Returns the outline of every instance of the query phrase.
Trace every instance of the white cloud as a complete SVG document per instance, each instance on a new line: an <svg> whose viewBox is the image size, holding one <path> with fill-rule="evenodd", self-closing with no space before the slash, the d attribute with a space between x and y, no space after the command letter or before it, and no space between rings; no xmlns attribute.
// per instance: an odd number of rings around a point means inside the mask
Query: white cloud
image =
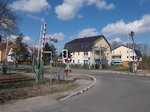
<svg viewBox="0 0 150 112"><path fill-rule="evenodd" d="M119 38L115 38L111 41L121 42L123 41Z"/></svg>
<svg viewBox="0 0 150 112"><path fill-rule="evenodd" d="M39 21L43 23L45 20L43 17L39 17L31 15L28 15L29 17L35 20Z"/></svg>
<svg viewBox="0 0 150 112"><path fill-rule="evenodd" d="M23 42L30 44L32 44L32 42L33 42L29 36L24 36L23 38ZM9 38L10 41L14 42L18 36L14 35L11 35Z"/></svg>
<svg viewBox="0 0 150 112"><path fill-rule="evenodd" d="M88 0L88 5L90 5L94 4L100 9L105 9L109 10L115 8L115 5L113 3L107 4L106 0Z"/></svg>
<svg viewBox="0 0 150 112"><path fill-rule="evenodd" d="M32 39L28 36L24 36L26 37L23 37L24 41L30 41Z"/></svg>
<svg viewBox="0 0 150 112"><path fill-rule="evenodd" d="M95 36L99 34L99 32L97 32L95 28L87 28L89 29L85 29L80 32L79 31L78 38L82 38L91 36Z"/></svg>
<svg viewBox="0 0 150 112"><path fill-rule="evenodd" d="M12 41L13 41L18 37L14 35L10 35L9 39Z"/></svg>
<svg viewBox="0 0 150 112"><path fill-rule="evenodd" d="M55 33L53 34L49 34L45 36L48 38L49 38L49 37L57 39L59 41L64 40L65 36L63 33Z"/></svg>
<svg viewBox="0 0 150 112"><path fill-rule="evenodd" d="M13 10L23 11L33 13L38 13L46 9L50 8L50 4L46 1L48 0L37 0L39 1L35 0L18 0L16 1L11 4L10 3L10 8L11 6Z"/></svg>
<svg viewBox="0 0 150 112"><path fill-rule="evenodd" d="M57 15L57 17L63 20L66 20L74 18L81 7L82 7L85 0L64 0L64 3L61 5L56 6L55 11L55 12Z"/></svg>
<svg viewBox="0 0 150 112"><path fill-rule="evenodd" d="M150 32L150 15L144 15L140 20L136 20L132 22L126 23L122 20L118 21L115 23L109 24L104 27L101 32L105 35L108 36L120 36L127 37L130 31L134 31L136 36L137 35L143 34L149 32Z"/></svg>
<svg viewBox="0 0 150 112"><path fill-rule="evenodd" d="M99 9L108 9L106 10L113 9L115 7L114 4L110 3L112 4L107 4L106 0L63 0L63 3L62 4L55 7L55 12L57 15L57 17L63 20L67 20L72 19L76 16L78 12L83 6L84 5L94 5L92 4L96 5Z"/></svg>

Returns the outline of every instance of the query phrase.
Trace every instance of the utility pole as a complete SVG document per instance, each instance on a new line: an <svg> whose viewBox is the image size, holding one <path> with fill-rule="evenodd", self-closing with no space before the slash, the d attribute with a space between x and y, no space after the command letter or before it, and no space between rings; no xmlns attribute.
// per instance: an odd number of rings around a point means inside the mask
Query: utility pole
<svg viewBox="0 0 150 112"><path fill-rule="evenodd" d="M133 54L133 72L137 72L134 70L138 69L134 67L136 67L135 58L134 54L135 55L134 53L135 51L134 44L134 39L133 35L134 37L134 32L132 30L129 34L130 38L131 37L133 44L132 42L133 46L132 44Z"/></svg>

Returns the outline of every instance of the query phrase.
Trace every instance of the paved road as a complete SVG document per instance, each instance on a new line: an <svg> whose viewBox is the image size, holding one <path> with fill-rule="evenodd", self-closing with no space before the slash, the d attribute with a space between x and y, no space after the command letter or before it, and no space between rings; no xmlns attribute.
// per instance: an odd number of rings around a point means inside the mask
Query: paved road
<svg viewBox="0 0 150 112"><path fill-rule="evenodd" d="M55 103L41 107L37 108L33 108L29 110L25 110L24 112L150 112L150 78L148 77L142 76L124 75L126 74L120 75L122 74L108 73L93 72L89 73L97 78L97 82L95 86L88 91L83 94L70 98L64 101L55 102ZM90 72L88 71L78 71L78 73L88 73Z"/></svg>

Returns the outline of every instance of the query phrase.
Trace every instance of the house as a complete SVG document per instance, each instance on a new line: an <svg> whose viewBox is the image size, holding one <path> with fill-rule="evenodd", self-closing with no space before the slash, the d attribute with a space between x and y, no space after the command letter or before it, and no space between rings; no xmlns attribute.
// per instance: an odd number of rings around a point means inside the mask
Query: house
<svg viewBox="0 0 150 112"><path fill-rule="evenodd" d="M0 62L3 62L6 58L8 62L14 62L14 60L12 56L13 52L14 51L18 51L20 48L20 46L17 46L12 43L13 42L8 42L8 46L7 45L7 43L0 43ZM29 51L30 55L32 55L32 51L28 45L23 43L22 45L27 47L28 51ZM7 49L5 48L7 47ZM6 56L7 54L7 58Z"/></svg>
<svg viewBox="0 0 150 112"><path fill-rule="evenodd" d="M20 49L23 45L26 49L27 47L28 53L29 51L29 56L26 58L31 58L32 56L32 50L31 49L27 44L23 43L22 42L21 46L10 45L8 48L7 61L10 62L14 62L14 58L13 57L15 56L12 56L14 52L15 53L16 51L20 50ZM14 54L14 55L15 55L15 54Z"/></svg>
<svg viewBox="0 0 150 112"><path fill-rule="evenodd" d="M76 39L69 42L65 44L64 49L65 49L69 50L72 54L72 62L70 63L75 64L79 64L84 65L82 64L87 64L91 66L93 65L108 64L108 63L111 58L111 48L109 43L103 35L99 36L97 36L81 38Z"/></svg>
<svg viewBox="0 0 150 112"><path fill-rule="evenodd" d="M6 49L6 44L2 43L0 43L0 63L5 59Z"/></svg>
<svg viewBox="0 0 150 112"><path fill-rule="evenodd" d="M127 46L122 45L112 50L112 55L111 53L112 58L111 56L112 60L111 58L112 64L117 64L121 63L126 66L128 66L128 63L127 65L124 63L134 62L132 61L138 62L142 61L142 57L141 52L137 50L133 50L132 48L128 48Z"/></svg>

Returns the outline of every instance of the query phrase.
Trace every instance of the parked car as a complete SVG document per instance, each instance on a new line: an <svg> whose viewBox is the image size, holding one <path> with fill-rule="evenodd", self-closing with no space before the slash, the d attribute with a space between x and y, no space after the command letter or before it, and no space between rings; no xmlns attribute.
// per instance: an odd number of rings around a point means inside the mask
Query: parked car
<svg viewBox="0 0 150 112"><path fill-rule="evenodd" d="M112 61L112 65L120 66L123 65L122 61Z"/></svg>

